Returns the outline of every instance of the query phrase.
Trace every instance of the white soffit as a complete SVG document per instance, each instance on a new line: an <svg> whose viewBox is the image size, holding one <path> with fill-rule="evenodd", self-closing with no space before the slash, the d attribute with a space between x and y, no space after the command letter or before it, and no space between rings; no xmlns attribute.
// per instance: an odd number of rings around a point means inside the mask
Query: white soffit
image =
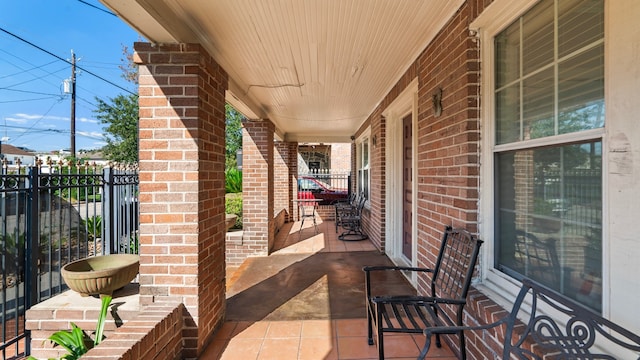
<svg viewBox="0 0 640 360"><path fill-rule="evenodd" d="M186 42L200 43L228 73L233 82L228 98L245 102L245 116L270 118L288 141L311 138L342 140L347 141L444 25L456 12L465 0L215 0L209 1L187 0L100 0L152 42Z"/></svg>

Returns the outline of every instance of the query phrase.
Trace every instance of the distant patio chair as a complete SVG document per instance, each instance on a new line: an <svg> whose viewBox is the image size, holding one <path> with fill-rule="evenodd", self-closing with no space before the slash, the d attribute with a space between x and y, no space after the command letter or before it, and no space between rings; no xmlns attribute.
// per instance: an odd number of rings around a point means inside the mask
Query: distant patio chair
<svg viewBox="0 0 640 360"><path fill-rule="evenodd" d="M299 232L299 239L306 219L312 219L313 223L315 234L318 234L319 232L316 219L316 209L318 205L318 201L309 199L303 199L298 201L298 205L299 213L301 221Z"/></svg>

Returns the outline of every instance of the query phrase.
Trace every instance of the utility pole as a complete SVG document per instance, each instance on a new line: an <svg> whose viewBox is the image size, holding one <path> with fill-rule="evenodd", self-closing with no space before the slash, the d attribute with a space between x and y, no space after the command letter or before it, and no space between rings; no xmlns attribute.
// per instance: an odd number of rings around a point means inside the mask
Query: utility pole
<svg viewBox="0 0 640 360"><path fill-rule="evenodd" d="M72 49L71 54L72 56L71 61L72 65L71 72L71 110L70 121L71 151L71 155L75 160L76 154L76 143L75 139L76 135L75 122L75 113L76 91L76 59L75 54Z"/></svg>

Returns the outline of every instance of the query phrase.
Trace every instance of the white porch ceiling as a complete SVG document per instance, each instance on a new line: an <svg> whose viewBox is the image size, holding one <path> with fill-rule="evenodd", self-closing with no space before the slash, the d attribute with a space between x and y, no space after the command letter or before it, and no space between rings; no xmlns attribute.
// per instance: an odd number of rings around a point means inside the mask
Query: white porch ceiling
<svg viewBox="0 0 640 360"><path fill-rule="evenodd" d="M275 123L279 137L284 140L303 142L347 142L415 59L462 4L463 0L174 0L100 0L149 41L159 43L200 43L230 75L230 86L227 100L249 118L267 118Z"/></svg>

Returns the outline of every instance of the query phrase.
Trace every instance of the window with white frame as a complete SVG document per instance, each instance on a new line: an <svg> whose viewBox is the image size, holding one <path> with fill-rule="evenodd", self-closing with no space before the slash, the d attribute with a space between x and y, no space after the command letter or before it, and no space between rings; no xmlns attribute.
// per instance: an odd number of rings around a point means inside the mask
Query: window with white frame
<svg viewBox="0 0 640 360"><path fill-rule="evenodd" d="M496 269L518 279L530 277L596 310L601 311L602 285L602 138L605 121L604 82L604 0L542 0L493 38L494 64L494 144L493 148L495 236L496 241L494 263Z"/></svg>
<svg viewBox="0 0 640 360"><path fill-rule="evenodd" d="M358 179L357 184L358 194L363 194L367 200L370 199L370 166L369 135L367 134L361 137L357 142L357 146L356 150L357 156L357 173Z"/></svg>

